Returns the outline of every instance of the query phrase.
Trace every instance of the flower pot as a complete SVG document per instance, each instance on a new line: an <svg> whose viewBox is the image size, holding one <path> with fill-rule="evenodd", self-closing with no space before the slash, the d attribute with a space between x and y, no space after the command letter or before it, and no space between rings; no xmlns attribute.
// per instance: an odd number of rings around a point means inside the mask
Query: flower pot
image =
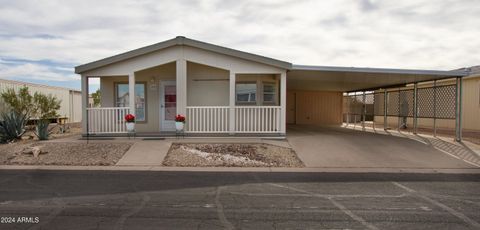
<svg viewBox="0 0 480 230"><path fill-rule="evenodd" d="M177 131L182 131L184 128L184 123L182 122L175 122L175 126Z"/></svg>
<svg viewBox="0 0 480 230"><path fill-rule="evenodd" d="M134 132L135 128L135 123L133 122L127 122L126 124L126 128L128 132Z"/></svg>

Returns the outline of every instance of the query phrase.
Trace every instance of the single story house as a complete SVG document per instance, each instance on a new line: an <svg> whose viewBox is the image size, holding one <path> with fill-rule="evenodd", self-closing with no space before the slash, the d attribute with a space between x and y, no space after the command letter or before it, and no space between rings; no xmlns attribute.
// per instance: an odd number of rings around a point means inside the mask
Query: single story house
<svg viewBox="0 0 480 230"><path fill-rule="evenodd" d="M83 129L85 135L118 135L126 132L123 116L129 112L136 115L136 133L141 134L160 134L175 131L174 118L176 114L186 115L185 133L189 135L200 134L217 134L233 135L237 134L260 135L286 135L286 123L299 124L340 125L343 121L343 98L345 92L367 91L400 86L422 82L452 78L461 83L461 78L469 73L464 70L446 71L318 66L296 65L288 62L211 44L179 36L169 40L96 61L75 67L75 73L80 74L82 81L83 103ZM88 108L88 78L100 78L101 108Z"/></svg>

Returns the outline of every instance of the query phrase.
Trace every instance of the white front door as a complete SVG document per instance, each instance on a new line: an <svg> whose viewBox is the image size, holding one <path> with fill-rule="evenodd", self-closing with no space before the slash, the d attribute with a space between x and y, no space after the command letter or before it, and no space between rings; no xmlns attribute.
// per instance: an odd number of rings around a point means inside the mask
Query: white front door
<svg viewBox="0 0 480 230"><path fill-rule="evenodd" d="M175 131L175 127L176 105L176 81L160 81L160 89L159 93L160 97L160 131Z"/></svg>

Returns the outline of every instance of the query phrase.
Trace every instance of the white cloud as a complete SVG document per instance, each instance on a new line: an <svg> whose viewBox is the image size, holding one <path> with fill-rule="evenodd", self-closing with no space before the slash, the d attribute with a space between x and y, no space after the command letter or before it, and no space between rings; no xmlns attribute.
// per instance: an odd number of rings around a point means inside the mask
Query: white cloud
<svg viewBox="0 0 480 230"><path fill-rule="evenodd" d="M75 80L75 81L79 80L79 76L72 73L60 73L44 65L35 64L31 63L25 63L17 65L8 65L0 63L0 78L11 79L21 78L24 79L40 80L53 81L70 81Z"/></svg>
<svg viewBox="0 0 480 230"><path fill-rule="evenodd" d="M441 69L449 69L480 64L480 56L474 53L480 49L480 32L477 28L480 24L480 5L477 0L406 0L402 1L386 0L334 0L330 1L298 0L268 1L208 0L156 1L152 0L134 1L98 1L94 0L74 1L46 0L37 5L25 0L13 1L0 1L0 53L1 57L32 60L52 60L56 62L71 63L70 70L74 65L84 63L182 35L208 42L300 64L381 67ZM28 65L21 68L16 66L2 71L2 75L23 74L33 73L40 69L45 73L53 72L51 68ZM36 77L59 79L66 78L53 74L35 74Z"/></svg>

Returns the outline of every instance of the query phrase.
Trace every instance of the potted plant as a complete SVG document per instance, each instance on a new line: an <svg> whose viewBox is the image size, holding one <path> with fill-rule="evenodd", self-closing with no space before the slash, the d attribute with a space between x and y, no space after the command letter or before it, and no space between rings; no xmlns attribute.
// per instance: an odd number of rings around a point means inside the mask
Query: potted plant
<svg viewBox="0 0 480 230"><path fill-rule="evenodd" d="M135 128L135 116L132 114L127 114L126 116L125 114L126 127L128 132L134 132Z"/></svg>
<svg viewBox="0 0 480 230"><path fill-rule="evenodd" d="M176 130L178 131L182 131L184 128L185 118L186 117L180 114L178 114L177 116L176 114L175 120L176 124L175 122Z"/></svg>

